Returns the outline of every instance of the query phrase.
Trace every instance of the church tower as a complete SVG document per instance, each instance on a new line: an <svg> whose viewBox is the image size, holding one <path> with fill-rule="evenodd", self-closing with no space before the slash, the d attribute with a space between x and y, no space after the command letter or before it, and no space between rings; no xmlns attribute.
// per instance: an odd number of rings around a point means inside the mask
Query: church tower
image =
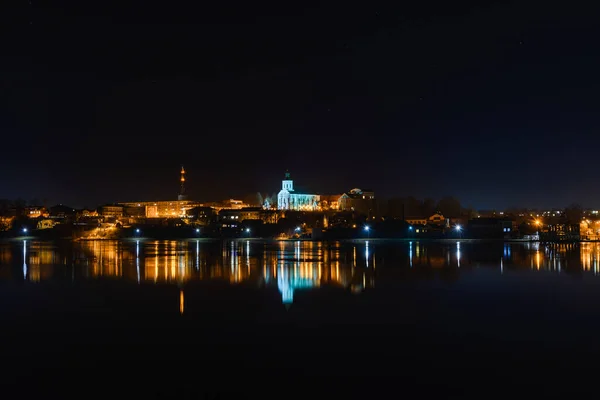
<svg viewBox="0 0 600 400"><path fill-rule="evenodd" d="M283 181L282 179L282 190L278 193L277 202L277 208L280 210L286 210L290 209L290 202L292 197L291 192L293 192L293 182L290 175L289 171L286 171L285 176Z"/></svg>
<svg viewBox="0 0 600 400"><path fill-rule="evenodd" d="M293 181L291 178L289 171L286 171L284 180L282 182L282 190L287 190L288 192L292 192L294 191L293 186Z"/></svg>

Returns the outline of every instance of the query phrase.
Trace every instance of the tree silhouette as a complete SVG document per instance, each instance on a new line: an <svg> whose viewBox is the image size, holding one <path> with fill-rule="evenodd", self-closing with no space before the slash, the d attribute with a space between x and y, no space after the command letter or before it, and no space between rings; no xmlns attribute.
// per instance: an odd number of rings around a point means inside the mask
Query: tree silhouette
<svg viewBox="0 0 600 400"><path fill-rule="evenodd" d="M582 206L576 203L573 203L570 205L564 210L565 216L567 223L575 224L579 224L582 221L583 217L583 211Z"/></svg>
<svg viewBox="0 0 600 400"><path fill-rule="evenodd" d="M453 217L451 218L459 217L461 212L461 205L459 201L455 198L451 196L447 196L443 198L438 202L437 209L446 217Z"/></svg>
<svg viewBox="0 0 600 400"><path fill-rule="evenodd" d="M434 214L437 210L436 209L436 204L434 200L430 198L427 198L423 201L422 206L421 215L425 217L429 217Z"/></svg>

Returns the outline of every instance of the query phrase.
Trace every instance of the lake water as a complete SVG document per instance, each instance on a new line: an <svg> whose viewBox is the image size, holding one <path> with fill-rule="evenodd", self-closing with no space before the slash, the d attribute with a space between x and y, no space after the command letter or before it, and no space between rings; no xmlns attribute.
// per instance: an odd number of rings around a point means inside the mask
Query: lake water
<svg viewBox="0 0 600 400"><path fill-rule="evenodd" d="M81 387L110 393L165 397L193 394L207 399L232 393L293 396L309 390L347 395L365 392L370 396L390 385L401 391L417 389L424 395L435 392L447 396L475 393L480 395L529 390L540 396L583 391L600 351L600 243L553 244L470 241L393 241L371 240L332 242L238 240L220 241L198 240L170 241L137 240L62 242L19 240L0 243L0 315L2 326L3 361L10 371L1 378L3 384L47 394L53 390L79 392Z"/></svg>

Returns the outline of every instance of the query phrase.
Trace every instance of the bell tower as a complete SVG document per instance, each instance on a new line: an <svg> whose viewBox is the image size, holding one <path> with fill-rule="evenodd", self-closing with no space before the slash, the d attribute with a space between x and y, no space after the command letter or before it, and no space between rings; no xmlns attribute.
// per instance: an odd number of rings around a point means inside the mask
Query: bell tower
<svg viewBox="0 0 600 400"><path fill-rule="evenodd" d="M293 186L293 181L289 172L289 171L286 170L284 180L282 180L282 190L287 190L288 192L292 192L294 191Z"/></svg>

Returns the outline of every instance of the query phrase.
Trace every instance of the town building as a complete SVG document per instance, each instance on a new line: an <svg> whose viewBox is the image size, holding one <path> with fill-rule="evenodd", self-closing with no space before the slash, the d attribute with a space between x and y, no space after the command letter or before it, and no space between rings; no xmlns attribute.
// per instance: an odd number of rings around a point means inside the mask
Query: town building
<svg viewBox="0 0 600 400"><path fill-rule="evenodd" d="M364 190L357 188L355 188L344 194L338 199L339 210L344 211L353 211L370 217L375 214L376 206L375 195L372 190Z"/></svg>
<svg viewBox="0 0 600 400"><path fill-rule="evenodd" d="M206 206L210 206L218 212L223 209L234 209L238 210L244 208L249 207L249 205L245 203L241 200L233 199L229 199L219 202L214 202L205 204Z"/></svg>
<svg viewBox="0 0 600 400"><path fill-rule="evenodd" d="M16 218L13 216L0 216L0 231L7 231L12 227L13 221Z"/></svg>
<svg viewBox="0 0 600 400"><path fill-rule="evenodd" d="M319 206L320 210L325 211L340 211L340 200L342 196L339 194L325 195L320 195L320 202Z"/></svg>
<svg viewBox="0 0 600 400"><path fill-rule="evenodd" d="M50 216L48 211L45 207L39 206L29 206L31 207L26 207L26 213L27 217L32 218L46 217Z"/></svg>
<svg viewBox="0 0 600 400"><path fill-rule="evenodd" d="M468 221L467 230L469 237L474 238L511 238L515 232L514 221L508 218L475 218Z"/></svg>
<svg viewBox="0 0 600 400"><path fill-rule="evenodd" d="M125 207L129 216L143 216L147 218L180 218L186 216L187 211L197 207L202 206L202 204L193 201L185 200L172 200L168 201L140 202L124 202L119 204Z"/></svg>
<svg viewBox="0 0 600 400"><path fill-rule="evenodd" d="M77 212L77 217L79 218L84 217L82 218L94 217L98 217L99 215L97 211L98 210L88 209L82 209Z"/></svg>
<svg viewBox="0 0 600 400"><path fill-rule="evenodd" d="M98 212L99 215L105 217L110 217L119 218L123 216L124 214L124 207L123 205L113 204L108 204L99 207Z"/></svg>
<svg viewBox="0 0 600 400"><path fill-rule="evenodd" d="M592 217L585 218L580 224L580 233L581 239L586 240L600 240L600 220L596 219L592 219ZM595 213L593 216L596 217Z"/></svg>
<svg viewBox="0 0 600 400"><path fill-rule="evenodd" d="M376 208L375 193L371 190L366 190L355 188L346 193L340 194L325 194L311 193L296 188L289 172L286 172L282 183L281 189L277 196L277 210L290 211L348 211L366 215L370 217L375 214ZM263 205L263 209L270 209L272 205L267 201Z"/></svg>
<svg viewBox="0 0 600 400"><path fill-rule="evenodd" d="M581 238L581 224L574 223L570 223L563 221L559 221L559 222L548 224L546 228L540 234L540 240L561 241L579 241Z"/></svg>
<svg viewBox="0 0 600 400"><path fill-rule="evenodd" d="M445 218L442 214L438 212L428 217L408 217L404 220L410 225L425 225L440 226L449 227L449 223L450 223L449 219Z"/></svg>
<svg viewBox="0 0 600 400"><path fill-rule="evenodd" d="M427 223L427 218L425 217L408 217L404 220L410 225L426 225Z"/></svg>
<svg viewBox="0 0 600 400"><path fill-rule="evenodd" d="M282 187L277 198L277 208L280 210L309 211L315 211L319 209L320 197L318 194L311 194L296 192L294 189L294 185L289 172L285 172L284 180L282 180Z"/></svg>
<svg viewBox="0 0 600 400"><path fill-rule="evenodd" d="M60 219L74 217L76 216L77 212L74 208L61 204L59 204L49 208L49 218Z"/></svg>
<svg viewBox="0 0 600 400"><path fill-rule="evenodd" d="M207 225L214 221L213 220L216 214L215 208L210 207L203 206L199 207L195 207L190 209L186 211L186 216L192 219L196 223L200 225Z"/></svg>

